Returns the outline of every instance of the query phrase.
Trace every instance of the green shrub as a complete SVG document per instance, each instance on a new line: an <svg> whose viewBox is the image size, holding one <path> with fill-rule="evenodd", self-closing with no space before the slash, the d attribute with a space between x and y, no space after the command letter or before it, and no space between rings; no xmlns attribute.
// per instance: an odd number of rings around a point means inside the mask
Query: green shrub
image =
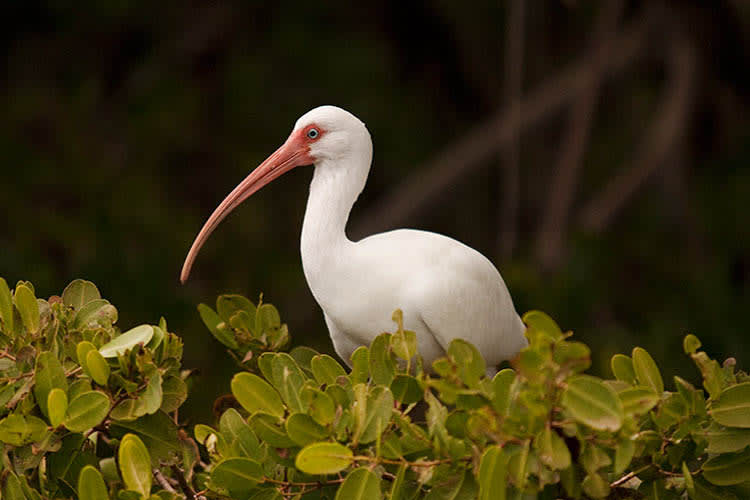
<svg viewBox="0 0 750 500"><path fill-rule="evenodd" d="M89 281L76 280L58 297L37 299L32 284L20 281L12 292L0 278L0 428L2 499L234 499L483 499L741 499L750 497L750 378L729 359L722 365L708 357L693 334L685 338L683 351L693 359L703 378L703 390L676 376L673 393L666 389L657 365L645 350L635 347L631 356L615 355L611 364L615 379L606 380L583 374L590 364L590 351L543 313L532 311L524 316L529 344L508 367L489 380L481 354L467 341L453 340L445 357L434 362L428 373L416 351L415 334L403 328L400 312L394 312L394 332L380 334L369 347L357 348L347 369L331 357L301 346L284 353L290 334L272 304L255 304L238 295L220 295L215 309L200 304L199 313L211 333L225 345L239 367L231 382L232 398L222 398L223 413L212 426L199 424L188 430L178 425L177 410L187 397L187 372L181 368L182 343L162 319L158 325L140 325L120 333L116 310Z"/></svg>

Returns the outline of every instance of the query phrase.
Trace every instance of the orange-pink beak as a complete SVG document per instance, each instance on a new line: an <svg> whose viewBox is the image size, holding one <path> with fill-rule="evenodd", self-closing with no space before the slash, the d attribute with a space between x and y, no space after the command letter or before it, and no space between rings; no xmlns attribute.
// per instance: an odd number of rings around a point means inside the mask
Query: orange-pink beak
<svg viewBox="0 0 750 500"><path fill-rule="evenodd" d="M304 139L304 135L299 131L291 134L285 143L247 176L221 203L214 211L204 225L194 241L184 262L180 276L180 281L184 284L189 275L195 259L200 249L214 230L225 217L245 200L264 186L283 174L300 165L308 165L313 163L309 146Z"/></svg>

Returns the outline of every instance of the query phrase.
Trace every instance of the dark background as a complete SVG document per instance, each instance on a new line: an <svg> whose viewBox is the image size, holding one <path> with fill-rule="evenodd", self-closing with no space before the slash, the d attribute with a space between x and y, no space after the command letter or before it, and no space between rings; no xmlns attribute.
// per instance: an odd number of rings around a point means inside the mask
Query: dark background
<svg viewBox="0 0 750 500"><path fill-rule="evenodd" d="M395 227L420 227L452 236L484 252L502 271L519 310L544 309L594 349L594 373L609 375L609 355L646 346L669 378L679 370L696 380L680 347L683 334L697 333L712 356L737 356L740 366L750 367L750 224L750 116L748 112L750 9L744 0L650 2L533 0L390 2L74 2L4 2L1 11L0 192L0 277L32 280L40 296L56 295L73 277L92 279L119 309L121 329L167 317L170 329L185 337L185 366L199 369L198 390L189 403L189 415L206 416L213 397L227 391L232 362L202 325L194 306L224 292L238 292L276 304L296 343L332 352L321 314L305 284L299 257L299 238L311 169L299 169L257 194L222 225L201 252L188 285L180 287L177 275L193 237L221 198L285 139L297 117L318 104L336 104L360 116L374 136L375 156L370 182L351 215L351 238Z"/></svg>

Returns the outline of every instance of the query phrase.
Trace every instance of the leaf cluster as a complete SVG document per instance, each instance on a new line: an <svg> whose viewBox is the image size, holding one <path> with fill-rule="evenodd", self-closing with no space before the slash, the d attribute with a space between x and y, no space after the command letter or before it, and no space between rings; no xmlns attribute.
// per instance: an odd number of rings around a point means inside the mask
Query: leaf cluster
<svg viewBox="0 0 750 500"><path fill-rule="evenodd" d="M29 282L19 282L12 291L0 277L0 429L2 497L14 500L27 499L77 498L81 500L101 500L109 497L135 500L152 497L152 468L164 468L166 474L173 476L171 466L197 460L198 452L194 442L180 440L175 412L187 397L186 373L181 368L182 340L168 330L164 318L156 325L140 325L123 332L117 327L117 309L102 297L94 283L76 279L59 295L46 300L36 297L34 288ZM158 498L178 498L160 493Z"/></svg>
<svg viewBox="0 0 750 500"><path fill-rule="evenodd" d="M400 310L393 313L394 331L379 334L370 345L357 348L346 367L332 357L301 346L284 353L290 336L275 307L236 295L219 296L215 309L201 304L198 311L211 334L225 346L238 367L215 423L193 425L189 436L178 423L176 411L187 396L187 372L180 368L181 344L162 319L158 325L141 325L122 333L116 326L116 309L100 296L93 284L76 279L59 297L38 300L30 283L18 283L12 293L0 279L0 342L2 477L2 498L155 499L315 500L564 499L741 499L750 496L750 377L730 358L721 365L700 349L700 341L692 334L684 338L684 352L694 361L703 382L699 387L678 376L669 391L654 359L642 348L611 358L612 380L585 374L591 363L590 349L540 311L524 314L528 346L494 376L475 346L459 338L451 342L444 357L426 367L418 353L415 333L404 327Z"/></svg>

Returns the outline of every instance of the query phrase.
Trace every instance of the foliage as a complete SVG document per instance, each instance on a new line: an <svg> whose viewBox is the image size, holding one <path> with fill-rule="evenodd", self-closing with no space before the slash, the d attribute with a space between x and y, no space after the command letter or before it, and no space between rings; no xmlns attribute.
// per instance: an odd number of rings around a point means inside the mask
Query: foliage
<svg viewBox="0 0 750 500"><path fill-rule="evenodd" d="M591 362L589 349L536 310L524 315L529 343L507 367L488 379L484 360L471 344L456 338L444 357L425 368L418 354L415 334L404 328L399 310L394 313L395 332L379 334L370 346L355 350L348 369L329 356L302 346L283 353L290 336L275 307L234 295L219 296L215 309L202 304L198 309L208 329L227 348L240 369L231 381L232 397L221 398L215 425L196 424L190 438L177 419L177 410L187 396L186 373L180 366L182 344L161 319L159 325L140 325L121 334L116 326L117 312L89 281L75 280L58 298L36 299L33 285L20 281L12 291L0 280L0 341L2 476L2 498L155 499L205 498L228 499L488 499L741 499L750 494L750 378L729 359L721 365L707 356L696 336L685 336L683 348L702 374L702 389L676 376L673 391L666 390L658 365L646 350L636 347L629 356L618 354L610 360L615 379L605 380L585 374Z"/></svg>

